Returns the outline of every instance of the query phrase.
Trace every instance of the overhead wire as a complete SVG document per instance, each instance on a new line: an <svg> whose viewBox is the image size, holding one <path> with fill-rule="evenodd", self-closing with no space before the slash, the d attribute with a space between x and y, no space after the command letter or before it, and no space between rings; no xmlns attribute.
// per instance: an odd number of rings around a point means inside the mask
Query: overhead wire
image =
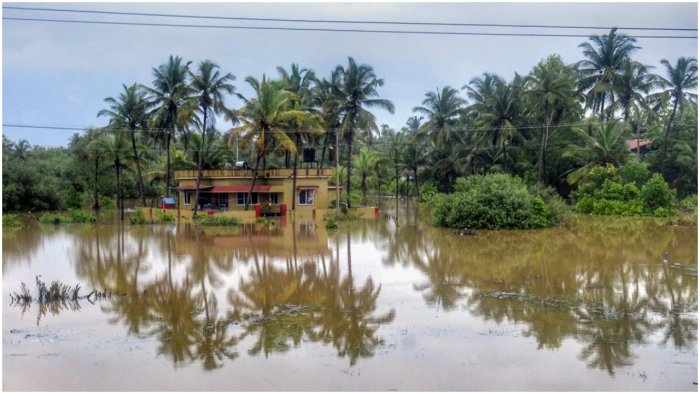
<svg viewBox="0 0 700 394"><path fill-rule="evenodd" d="M74 24L109 25L189 28L222 29L253 30L286 31L329 32L354 33L399 34L421 35L419 34L433 35L473 36L516 37L557 37L580 38L589 38L591 34L566 34L544 33L502 33L480 32L434 31L399 30L348 29L325 28L254 26L216 25L183 24L167 23L135 22L101 21L89 20L75 20L40 18L24 18L3 16L2 20L15 21L61 23ZM697 36L635 35L635 38L656 39L697 39Z"/></svg>
<svg viewBox="0 0 700 394"><path fill-rule="evenodd" d="M429 26L492 27L527 28L579 29L609 30L613 27L601 26L544 25L532 24L505 24L483 23L441 22L387 21L357 20L311 19L243 17L218 16L202 15L160 13L134 12L76 9L63 9L40 7L29 7L3 6L3 9L30 11L37 11L112 15L178 18L222 20L253 21L300 23L358 24L406 25ZM638 30L649 31L653 30L670 31L697 31L697 28L642 27L616 27L621 30Z"/></svg>

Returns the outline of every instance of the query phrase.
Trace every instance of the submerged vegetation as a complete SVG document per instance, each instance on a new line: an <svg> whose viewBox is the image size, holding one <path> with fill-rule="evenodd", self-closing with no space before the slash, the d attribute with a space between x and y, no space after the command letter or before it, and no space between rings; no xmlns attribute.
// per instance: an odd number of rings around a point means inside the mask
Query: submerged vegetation
<svg viewBox="0 0 700 394"><path fill-rule="evenodd" d="M209 59L194 65L174 55L153 70L151 84L127 83L116 97L105 98L105 109L96 114L109 120L108 126L73 135L67 148L49 149L3 138L3 211L65 211L69 209L124 209L124 201L128 199L143 207L174 191L173 170L197 170L197 184L203 169L235 168L234 157L252 164L251 192L265 168L298 168L301 152L309 148L317 168L340 167L340 172L331 184L343 186L341 201L343 208L375 203L380 196L418 197L421 202L438 202L438 225L484 228L534 228L555 224L561 205L550 190L571 201L576 212L605 215L675 216L677 200L697 193L697 62L696 58L660 59L659 75L652 72L653 67L639 63L633 56L641 49L634 38L613 29L580 44L582 60L568 65L556 53L540 61L525 75L514 74L512 81L489 72L460 83L462 90L447 86L428 92L401 129L376 124L374 110L394 111L394 104L380 96L384 81L371 66L349 58L324 77L297 64L277 68L278 76L245 77L253 92L248 98L236 93L235 78ZM500 179L512 195L483 184L473 184L482 190L464 190L464 183ZM68 217L59 215L44 217L44 222L91 221L87 214ZM240 108L226 107L226 94L244 99ZM486 203L480 218L464 211ZM218 113L230 124L222 127L214 122ZM500 213L506 206L518 212ZM167 222L170 218L159 214L158 221Z"/></svg>
<svg viewBox="0 0 700 394"><path fill-rule="evenodd" d="M229 217L223 216L217 215L219 216L196 216L195 219L196 223L203 226L238 226L242 224L239 219L235 217Z"/></svg>
<svg viewBox="0 0 700 394"><path fill-rule="evenodd" d="M3 227L21 227L21 222L18 220L16 215L10 214L3 214L2 217L3 223Z"/></svg>

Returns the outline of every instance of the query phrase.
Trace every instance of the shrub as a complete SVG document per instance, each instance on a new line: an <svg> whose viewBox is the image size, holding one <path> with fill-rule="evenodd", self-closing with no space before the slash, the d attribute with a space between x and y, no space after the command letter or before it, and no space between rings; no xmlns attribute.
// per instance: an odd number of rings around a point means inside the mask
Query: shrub
<svg viewBox="0 0 700 394"><path fill-rule="evenodd" d="M657 208L662 208L672 211L675 201L675 192L669 189L668 185L659 173L652 176L643 186L640 193L640 197L648 211L653 212L656 217Z"/></svg>
<svg viewBox="0 0 700 394"><path fill-rule="evenodd" d="M100 203L101 209L109 210L116 209L116 204L115 199L112 198L107 196L104 196L100 197Z"/></svg>
<svg viewBox="0 0 700 394"><path fill-rule="evenodd" d="M692 195L685 198L680 202L680 206L683 210L691 212L691 211L697 213L698 207L698 203L697 194L693 195Z"/></svg>
<svg viewBox="0 0 700 394"><path fill-rule="evenodd" d="M45 224L64 223L68 223L71 221L66 216L56 213L45 213L38 219L39 223Z"/></svg>
<svg viewBox="0 0 700 394"><path fill-rule="evenodd" d="M195 219L198 223L204 226L236 226L241 224L239 219L235 217L219 216L197 216Z"/></svg>
<svg viewBox="0 0 700 394"><path fill-rule="evenodd" d="M339 228L338 227L338 225L336 221L331 217L326 220L326 224L325 225L326 229L330 230Z"/></svg>
<svg viewBox="0 0 700 394"><path fill-rule="evenodd" d="M639 188L652 176L648 169L648 163L644 162L640 162L636 160L630 160L622 166L618 168L617 172L621 176L621 180L625 183L633 183Z"/></svg>
<svg viewBox="0 0 700 394"><path fill-rule="evenodd" d="M456 186L457 193L449 195L436 195L433 199L435 225L455 228L484 229L520 229L539 228L553 225L558 218L551 204L547 204L545 200L552 201L556 199L549 191L540 190L541 196L533 192L520 180L504 174L492 174L483 176L473 176L458 179Z"/></svg>
<svg viewBox="0 0 700 394"><path fill-rule="evenodd" d="M175 220L175 216L174 214L169 212L165 212L161 210L158 210L156 216L159 222L163 223L167 223L174 222Z"/></svg>
<svg viewBox="0 0 700 394"><path fill-rule="evenodd" d="M69 212L70 221L76 223L91 223L95 222L96 218L91 214L83 210L77 209L70 209Z"/></svg>
<svg viewBox="0 0 700 394"><path fill-rule="evenodd" d="M138 209L137 209L135 213L131 215L130 214L129 220L132 225L139 225L148 224L149 222L142 210Z"/></svg>
<svg viewBox="0 0 700 394"><path fill-rule="evenodd" d="M422 203L426 203L431 201L436 194L438 194L438 190L436 186L431 183L425 183L420 187L420 191L418 201Z"/></svg>
<svg viewBox="0 0 700 394"><path fill-rule="evenodd" d="M16 215L10 214L4 214L2 215L3 227L21 227L21 222L17 219Z"/></svg>

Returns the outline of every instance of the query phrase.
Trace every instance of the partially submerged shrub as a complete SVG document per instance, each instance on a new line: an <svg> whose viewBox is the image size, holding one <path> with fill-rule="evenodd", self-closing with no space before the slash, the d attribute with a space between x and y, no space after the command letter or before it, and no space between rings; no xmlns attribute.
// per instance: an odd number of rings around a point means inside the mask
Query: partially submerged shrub
<svg viewBox="0 0 700 394"><path fill-rule="evenodd" d="M430 183L425 183L420 187L420 191L418 199L419 202L424 203L430 202L438 193L438 189L434 184Z"/></svg>
<svg viewBox="0 0 700 394"><path fill-rule="evenodd" d="M338 225L336 221L331 217L327 219L326 218L326 223L325 225L326 229L330 230L339 228L338 227Z"/></svg>
<svg viewBox="0 0 700 394"><path fill-rule="evenodd" d="M167 223L174 222L176 218L174 214L169 212L165 212L160 210L158 210L156 216L158 221L162 223Z"/></svg>
<svg viewBox="0 0 700 394"><path fill-rule="evenodd" d="M672 210L676 199L675 196L675 192L669 189L668 185L659 173L653 175L651 179L645 183L641 190L640 195L641 199L647 209L652 212L656 212L658 208L662 208L665 210Z"/></svg>
<svg viewBox="0 0 700 394"><path fill-rule="evenodd" d="M129 220L132 225L140 225L150 223L141 209L137 209L131 216L130 214Z"/></svg>
<svg viewBox="0 0 700 394"><path fill-rule="evenodd" d="M552 202L557 199L550 191L541 190L536 192L531 191L520 179L503 174L490 174L483 176L479 175L458 179L455 193L448 195L437 195L433 198L434 216L436 225L454 228L467 229L526 229L546 227L554 224L558 219L560 204L555 208Z"/></svg>
<svg viewBox="0 0 700 394"><path fill-rule="evenodd" d="M51 224L68 223L70 222L69 218L65 216L58 213L45 213L38 219L39 223L46 224Z"/></svg>
<svg viewBox="0 0 700 394"><path fill-rule="evenodd" d="M69 209L69 215L70 221L76 223L92 223L96 221L95 216L83 210L79 209Z"/></svg>
<svg viewBox="0 0 700 394"><path fill-rule="evenodd" d="M4 214L2 215L3 227L21 227L21 223L20 222L14 214Z"/></svg>
<svg viewBox="0 0 700 394"><path fill-rule="evenodd" d="M241 224L240 220L236 217L218 216L197 216L195 219L197 223L206 226L236 226Z"/></svg>
<svg viewBox="0 0 700 394"><path fill-rule="evenodd" d="M686 197L680 203L680 208L684 210L689 212L693 212L697 213L698 209L698 198L697 194Z"/></svg>

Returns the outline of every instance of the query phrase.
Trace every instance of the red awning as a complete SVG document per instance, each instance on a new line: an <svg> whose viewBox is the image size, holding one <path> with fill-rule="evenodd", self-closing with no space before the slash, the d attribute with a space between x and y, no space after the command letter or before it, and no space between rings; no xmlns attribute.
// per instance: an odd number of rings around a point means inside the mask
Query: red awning
<svg viewBox="0 0 700 394"><path fill-rule="evenodd" d="M195 186L183 186L176 189L179 191L194 191L198 188ZM199 190L202 191L208 191L214 188L214 186L200 186Z"/></svg>
<svg viewBox="0 0 700 394"><path fill-rule="evenodd" d="M307 186L297 186L297 189L317 189L320 187L317 185L311 185Z"/></svg>
<svg viewBox="0 0 700 394"><path fill-rule="evenodd" d="M250 190L250 186L216 186L210 191L214 193L224 193L243 192L247 192ZM271 186L267 185L258 185L253 188L253 192L268 192L271 190Z"/></svg>

